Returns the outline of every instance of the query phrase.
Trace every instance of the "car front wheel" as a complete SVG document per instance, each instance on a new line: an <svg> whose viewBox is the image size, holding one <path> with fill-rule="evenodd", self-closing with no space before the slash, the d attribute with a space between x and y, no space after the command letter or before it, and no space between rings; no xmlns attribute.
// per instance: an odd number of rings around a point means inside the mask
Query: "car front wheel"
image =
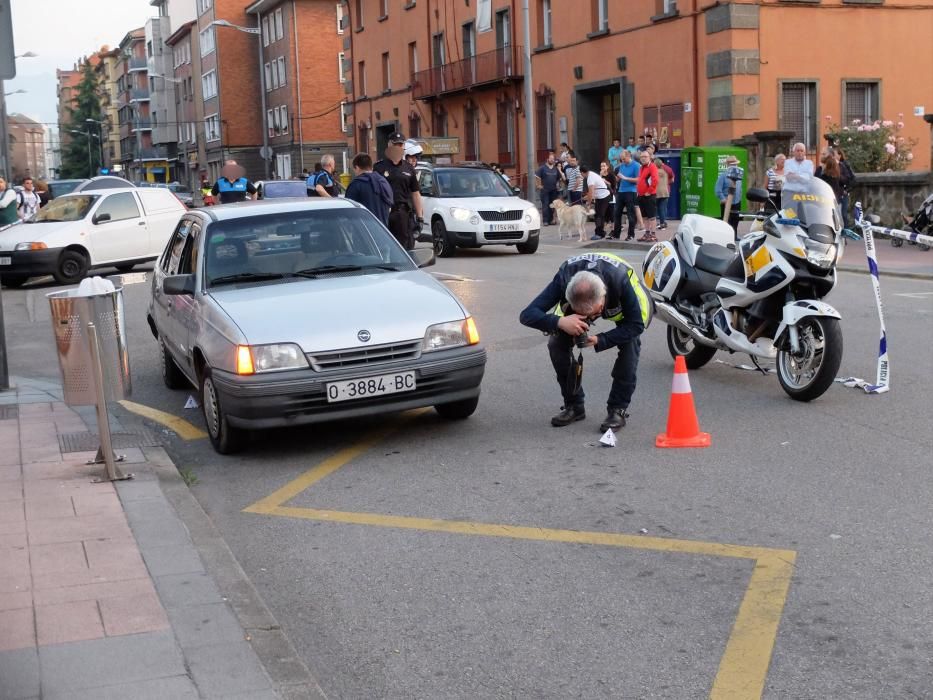
<svg viewBox="0 0 933 700"><path fill-rule="evenodd" d="M61 285L74 284L81 281L85 276L89 266L89 262L86 256L79 252L74 250L66 250L62 252L53 274L54 279Z"/></svg>
<svg viewBox="0 0 933 700"><path fill-rule="evenodd" d="M203 413L210 441L216 452L225 455L234 454L243 448L246 436L243 432L230 426L223 409L209 369L205 368L201 380L200 394Z"/></svg>
<svg viewBox="0 0 933 700"><path fill-rule="evenodd" d="M434 250L436 255L443 258L455 256L456 251L456 246L451 242L444 223L441 219L435 219L431 225Z"/></svg>
<svg viewBox="0 0 933 700"><path fill-rule="evenodd" d="M539 244L539 237L531 238L526 242L517 244L516 247L520 254L532 254L537 251Z"/></svg>
<svg viewBox="0 0 933 700"><path fill-rule="evenodd" d="M454 420L466 419L474 413L478 405L479 397L471 398L449 403L435 405L435 409L438 414L445 419Z"/></svg>

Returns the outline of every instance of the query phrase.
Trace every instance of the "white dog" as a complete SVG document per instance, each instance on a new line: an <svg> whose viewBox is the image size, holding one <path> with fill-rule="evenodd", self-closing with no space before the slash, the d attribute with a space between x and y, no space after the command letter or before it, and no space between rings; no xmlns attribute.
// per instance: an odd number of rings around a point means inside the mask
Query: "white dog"
<svg viewBox="0 0 933 700"><path fill-rule="evenodd" d="M550 205L557 217L559 226L559 240L562 240L565 229L568 234L568 238L572 237L574 233L578 234L580 243L585 240L585 231L584 227L587 220L587 213L584 206L578 204L574 205L569 205L561 199L556 199Z"/></svg>

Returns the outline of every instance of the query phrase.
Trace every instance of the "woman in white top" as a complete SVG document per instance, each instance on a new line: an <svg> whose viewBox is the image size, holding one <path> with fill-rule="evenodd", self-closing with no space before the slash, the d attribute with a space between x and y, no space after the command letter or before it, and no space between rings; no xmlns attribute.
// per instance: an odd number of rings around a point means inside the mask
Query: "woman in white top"
<svg viewBox="0 0 933 700"><path fill-rule="evenodd" d="M766 212L774 209L780 201L780 194L785 180L784 169L786 158L785 154L781 153L774 156L773 162L773 166L766 171L766 186L772 201L776 206L766 205Z"/></svg>

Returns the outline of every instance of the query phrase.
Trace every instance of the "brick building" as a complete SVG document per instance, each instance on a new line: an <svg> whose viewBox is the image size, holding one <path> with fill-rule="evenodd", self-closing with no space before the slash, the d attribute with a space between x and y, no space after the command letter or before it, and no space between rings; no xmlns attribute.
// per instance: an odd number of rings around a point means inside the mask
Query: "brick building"
<svg viewBox="0 0 933 700"><path fill-rule="evenodd" d="M175 130L177 160L179 173L176 178L193 189L197 188L200 174L207 175L207 162L204 123L204 102L202 97L201 62L198 40L199 36L196 22L192 20L181 25L165 41L172 54L172 80L176 119Z"/></svg>
<svg viewBox="0 0 933 700"><path fill-rule="evenodd" d="M102 121L100 130L103 146L103 156L102 161L103 167L110 169L121 162L119 120L118 111L119 97L117 80L122 71L122 59L118 48L109 50L105 46L99 53L100 61L95 68L98 80L98 93L101 107Z"/></svg>
<svg viewBox="0 0 933 700"><path fill-rule="evenodd" d="M342 116L346 92L340 77L343 28L336 8L340 5L332 0L257 0L246 8L253 19L249 24L261 26L263 83L265 87L265 119L266 139L272 150L272 170L280 179L296 176L305 168L310 169L324 153L335 154L338 169L348 169L346 162L341 163L348 151Z"/></svg>
<svg viewBox="0 0 933 700"><path fill-rule="evenodd" d="M499 161L518 174L524 172L525 114L535 114L535 160L565 140L589 163L604 157L612 138L636 136L650 129L667 147L724 144L753 133L781 129L791 131L816 154L828 115L835 121L903 117L905 137L918 139L912 169L930 168L929 129L914 109L933 104L933 81L919 77L933 75L933 9L926 0L770 0L710 3L697 0L630 0L530 1L534 105L524 105L521 5L513 0L476 0L465 4L438 0L351 0L345 52L352 67L352 126L357 149L380 155L386 135L396 128L414 135L459 137L459 160ZM909 71L902 51L855 50L860 46L909 46Z"/></svg>
<svg viewBox="0 0 933 700"><path fill-rule="evenodd" d="M118 111L121 165L124 177L132 181L165 182L168 165L168 153L164 145L154 145L152 139L152 116L150 108L150 98L144 28L140 27L127 33L119 44L120 62L117 71Z"/></svg>
<svg viewBox="0 0 933 700"><path fill-rule="evenodd" d="M7 175L12 182L19 183L24 177L43 178L48 177L46 161L46 130L41 124L21 114L13 113L7 117L7 129L9 141L9 149L10 171Z"/></svg>

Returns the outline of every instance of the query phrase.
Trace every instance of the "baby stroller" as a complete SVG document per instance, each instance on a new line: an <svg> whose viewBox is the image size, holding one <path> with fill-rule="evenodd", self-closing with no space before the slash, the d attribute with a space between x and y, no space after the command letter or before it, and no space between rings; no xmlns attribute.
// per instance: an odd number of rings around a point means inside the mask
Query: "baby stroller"
<svg viewBox="0 0 933 700"><path fill-rule="evenodd" d="M921 205L918 210L912 217L908 215L903 215L905 226L912 232L928 235L933 235L933 194L930 194ZM917 245L921 251L928 251L931 247L926 244L909 241L910 245ZM892 245L895 247L901 247L904 243L903 239L892 238Z"/></svg>

